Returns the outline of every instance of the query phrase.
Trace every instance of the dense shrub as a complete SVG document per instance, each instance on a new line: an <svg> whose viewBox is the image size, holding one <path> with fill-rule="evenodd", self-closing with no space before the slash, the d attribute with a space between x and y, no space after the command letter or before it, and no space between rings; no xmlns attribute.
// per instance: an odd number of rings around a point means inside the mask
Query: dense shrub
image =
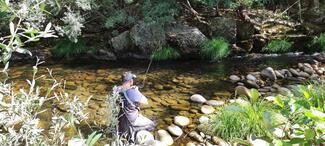
<svg viewBox="0 0 325 146"><path fill-rule="evenodd" d="M325 33L321 33L319 36L315 36L312 42L313 45L317 45L317 46L321 51L325 51Z"/></svg>
<svg viewBox="0 0 325 146"><path fill-rule="evenodd" d="M69 39L61 39L57 41L56 45L52 51L56 57L73 57L78 55L82 53L86 53L87 51L91 51L92 49L87 47L85 41L83 39L79 39L79 41L75 43L70 41Z"/></svg>
<svg viewBox="0 0 325 146"><path fill-rule="evenodd" d="M212 60L217 60L225 57L230 54L229 45L223 38L215 38L210 40L209 40L203 43L202 45L201 52L200 52L202 56Z"/></svg>
<svg viewBox="0 0 325 146"><path fill-rule="evenodd" d="M281 53L288 52L292 45L292 43L287 41L288 40L271 40L273 41L269 42L267 46L262 49L262 51L268 52L271 53Z"/></svg>
<svg viewBox="0 0 325 146"><path fill-rule="evenodd" d="M153 53L151 56L152 59L155 60L166 60L175 59L179 57L180 57L180 55L176 49L170 47L167 47L160 49L154 52Z"/></svg>

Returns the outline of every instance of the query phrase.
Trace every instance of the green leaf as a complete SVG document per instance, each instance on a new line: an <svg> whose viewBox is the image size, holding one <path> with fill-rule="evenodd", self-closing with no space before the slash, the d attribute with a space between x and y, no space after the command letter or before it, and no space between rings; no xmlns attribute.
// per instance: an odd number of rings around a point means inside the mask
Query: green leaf
<svg viewBox="0 0 325 146"><path fill-rule="evenodd" d="M99 139L102 135L101 133L99 134L97 134L91 141L90 145L88 146L93 146Z"/></svg>
<svg viewBox="0 0 325 146"><path fill-rule="evenodd" d="M16 50L15 51L22 54L30 54L28 55L32 56L32 54L29 50L21 48L16 48Z"/></svg>
<svg viewBox="0 0 325 146"><path fill-rule="evenodd" d="M253 103L257 101L260 96L260 94L258 90L253 88L250 90L251 95L250 93L251 97L250 95L251 100Z"/></svg>
<svg viewBox="0 0 325 146"><path fill-rule="evenodd" d="M305 139L310 140L314 139L315 135L315 132L311 129L307 129L304 131Z"/></svg>
<svg viewBox="0 0 325 146"><path fill-rule="evenodd" d="M275 103L282 108L284 108L284 103L280 97L278 96L276 96L275 99Z"/></svg>
<svg viewBox="0 0 325 146"><path fill-rule="evenodd" d="M5 44L1 43L0 44L0 48L2 49L6 49L7 46Z"/></svg>
<svg viewBox="0 0 325 146"><path fill-rule="evenodd" d="M312 110L309 110L305 112L305 116L306 116L316 121L320 121L325 122L325 113L323 112L321 112L315 109L310 109Z"/></svg>
<svg viewBox="0 0 325 146"><path fill-rule="evenodd" d="M303 94L306 99L310 99L311 97L309 93L308 91L307 93L306 89L304 92L303 90Z"/></svg>

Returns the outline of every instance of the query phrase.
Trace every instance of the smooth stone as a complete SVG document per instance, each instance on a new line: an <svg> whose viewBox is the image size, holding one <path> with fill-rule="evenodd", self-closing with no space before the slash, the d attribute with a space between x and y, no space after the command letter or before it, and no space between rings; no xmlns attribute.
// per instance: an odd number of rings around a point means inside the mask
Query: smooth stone
<svg viewBox="0 0 325 146"><path fill-rule="evenodd" d="M209 100L205 102L207 105L214 106L223 106L225 103L225 101L218 100L220 101L216 100Z"/></svg>
<svg viewBox="0 0 325 146"><path fill-rule="evenodd" d="M204 139L195 131L193 131L189 133L189 136L196 140L196 141L200 142L204 142Z"/></svg>
<svg viewBox="0 0 325 146"><path fill-rule="evenodd" d="M235 75L231 75L229 78L232 83L235 83L241 80L239 76Z"/></svg>
<svg viewBox="0 0 325 146"><path fill-rule="evenodd" d="M251 95L250 90L248 89L244 86L237 86L235 89L236 94L239 96L243 96L250 97Z"/></svg>
<svg viewBox="0 0 325 146"><path fill-rule="evenodd" d="M205 146L213 146L210 142L206 141L205 144Z"/></svg>
<svg viewBox="0 0 325 146"><path fill-rule="evenodd" d="M173 139L169 133L165 130L161 130L163 129L157 131L157 139L161 142L167 145L172 145L174 143Z"/></svg>
<svg viewBox="0 0 325 146"><path fill-rule="evenodd" d="M285 133L283 129L279 128L275 128L273 132L272 132L277 138L281 138L280 139L285 137Z"/></svg>
<svg viewBox="0 0 325 146"><path fill-rule="evenodd" d="M265 98L267 100L272 102L275 101L275 97L273 96L269 96Z"/></svg>
<svg viewBox="0 0 325 146"><path fill-rule="evenodd" d="M304 72L299 72L299 77L309 78L310 76L308 73Z"/></svg>
<svg viewBox="0 0 325 146"><path fill-rule="evenodd" d="M273 69L274 68L268 67L264 69L263 69L260 74L262 74L260 75L264 78L267 78L273 81L275 81L277 78L275 73Z"/></svg>
<svg viewBox="0 0 325 146"><path fill-rule="evenodd" d="M220 146L230 146L230 144L229 144L222 139L216 136L213 136L212 139L213 143Z"/></svg>
<svg viewBox="0 0 325 146"><path fill-rule="evenodd" d="M215 111L214 107L207 105L203 105L201 108L201 112L205 114L210 114L214 112Z"/></svg>
<svg viewBox="0 0 325 146"><path fill-rule="evenodd" d="M147 146L168 146L166 144L162 142L157 140L152 140L154 141L150 141L145 144Z"/></svg>
<svg viewBox="0 0 325 146"><path fill-rule="evenodd" d="M198 103L203 103L207 101L202 95L198 94L195 94L190 97L191 101Z"/></svg>
<svg viewBox="0 0 325 146"><path fill-rule="evenodd" d="M289 69L289 70L292 74L294 77L298 77L299 76L299 72L296 70L292 68Z"/></svg>
<svg viewBox="0 0 325 146"><path fill-rule="evenodd" d="M148 131L144 130L140 130L142 131L137 132L136 137L136 143L139 144L145 144L149 142L149 141L153 141L154 140L154 136Z"/></svg>
<svg viewBox="0 0 325 146"><path fill-rule="evenodd" d="M249 141L252 145L253 146L271 146L269 145L271 144L266 141L261 139L257 139L253 140L250 139Z"/></svg>
<svg viewBox="0 0 325 146"><path fill-rule="evenodd" d="M173 124L169 126L168 125L167 129L172 135L177 136L181 136L183 133L182 129L176 125Z"/></svg>
<svg viewBox="0 0 325 146"><path fill-rule="evenodd" d="M245 86L250 87L248 88L253 88L257 89L260 88L258 84L254 81L250 80L246 80L245 82Z"/></svg>
<svg viewBox="0 0 325 146"><path fill-rule="evenodd" d="M209 120L209 117L205 116L201 116L199 119L199 123L201 124L209 122L210 118Z"/></svg>
<svg viewBox="0 0 325 146"><path fill-rule="evenodd" d="M256 77L251 74L248 74L246 77L247 80L256 81L257 80Z"/></svg>
<svg viewBox="0 0 325 146"><path fill-rule="evenodd" d="M284 77L284 75L277 70L273 71L275 72L277 78L283 79Z"/></svg>
<svg viewBox="0 0 325 146"><path fill-rule="evenodd" d="M195 143L189 142L185 145L188 146L196 146Z"/></svg>
<svg viewBox="0 0 325 146"><path fill-rule="evenodd" d="M281 87L277 89L279 94L286 96L292 96L293 95L291 91L288 89L284 87Z"/></svg>
<svg viewBox="0 0 325 146"><path fill-rule="evenodd" d="M74 138L68 141L68 146L85 146L86 144L86 140L84 139Z"/></svg>
<svg viewBox="0 0 325 146"><path fill-rule="evenodd" d="M190 123L190 119L188 117L182 116L175 116L174 119L174 123L179 126L183 126L181 127L186 126Z"/></svg>

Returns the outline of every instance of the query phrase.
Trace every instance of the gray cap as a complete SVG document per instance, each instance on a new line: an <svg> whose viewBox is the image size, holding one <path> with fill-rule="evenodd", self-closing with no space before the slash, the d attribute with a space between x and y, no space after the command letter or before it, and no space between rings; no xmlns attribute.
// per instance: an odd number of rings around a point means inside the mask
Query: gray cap
<svg viewBox="0 0 325 146"><path fill-rule="evenodd" d="M125 72L122 77L123 78L123 82L126 82L134 79L135 77L136 79L136 75L132 74L129 70L129 72Z"/></svg>

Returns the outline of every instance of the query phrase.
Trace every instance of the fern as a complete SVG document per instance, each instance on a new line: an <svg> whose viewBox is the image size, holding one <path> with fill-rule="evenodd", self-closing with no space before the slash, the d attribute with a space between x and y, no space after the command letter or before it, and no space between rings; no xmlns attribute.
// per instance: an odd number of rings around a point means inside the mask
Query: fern
<svg viewBox="0 0 325 146"><path fill-rule="evenodd" d="M203 43L201 51L201 54L202 56L212 60L217 60L223 58L224 58L229 55L230 52L228 43L222 38L218 37L220 38L215 38L211 40L209 40Z"/></svg>
<svg viewBox="0 0 325 146"><path fill-rule="evenodd" d="M292 45L292 42L288 42L287 40L273 40L269 43L268 44L268 45L261 50L265 52L276 53L281 53L288 52Z"/></svg>
<svg viewBox="0 0 325 146"><path fill-rule="evenodd" d="M111 16L107 18L105 23L105 27L111 29L109 28L114 28L118 25L130 25L135 23L135 19L131 16L129 16L124 10L121 10L117 11Z"/></svg>
<svg viewBox="0 0 325 146"><path fill-rule="evenodd" d="M180 57L180 54L178 53L176 49L169 47L165 47L167 48L163 48L154 52L151 56L152 59L155 60L165 60L176 59Z"/></svg>
<svg viewBox="0 0 325 146"><path fill-rule="evenodd" d="M325 33L321 33L319 36L315 36L312 42L313 45L317 45L323 53L325 50Z"/></svg>
<svg viewBox="0 0 325 146"><path fill-rule="evenodd" d="M178 4L173 0L167 0L163 1L159 0L145 0L142 6L142 12L144 16L144 21L147 23L153 23L163 25L174 20L174 16L176 16L179 12Z"/></svg>
<svg viewBox="0 0 325 146"><path fill-rule="evenodd" d="M76 43L72 42L68 39L60 39L57 43L53 50L52 51L56 57L72 57L82 53L84 53L93 49L89 49L86 45L85 41L82 39L81 39Z"/></svg>

